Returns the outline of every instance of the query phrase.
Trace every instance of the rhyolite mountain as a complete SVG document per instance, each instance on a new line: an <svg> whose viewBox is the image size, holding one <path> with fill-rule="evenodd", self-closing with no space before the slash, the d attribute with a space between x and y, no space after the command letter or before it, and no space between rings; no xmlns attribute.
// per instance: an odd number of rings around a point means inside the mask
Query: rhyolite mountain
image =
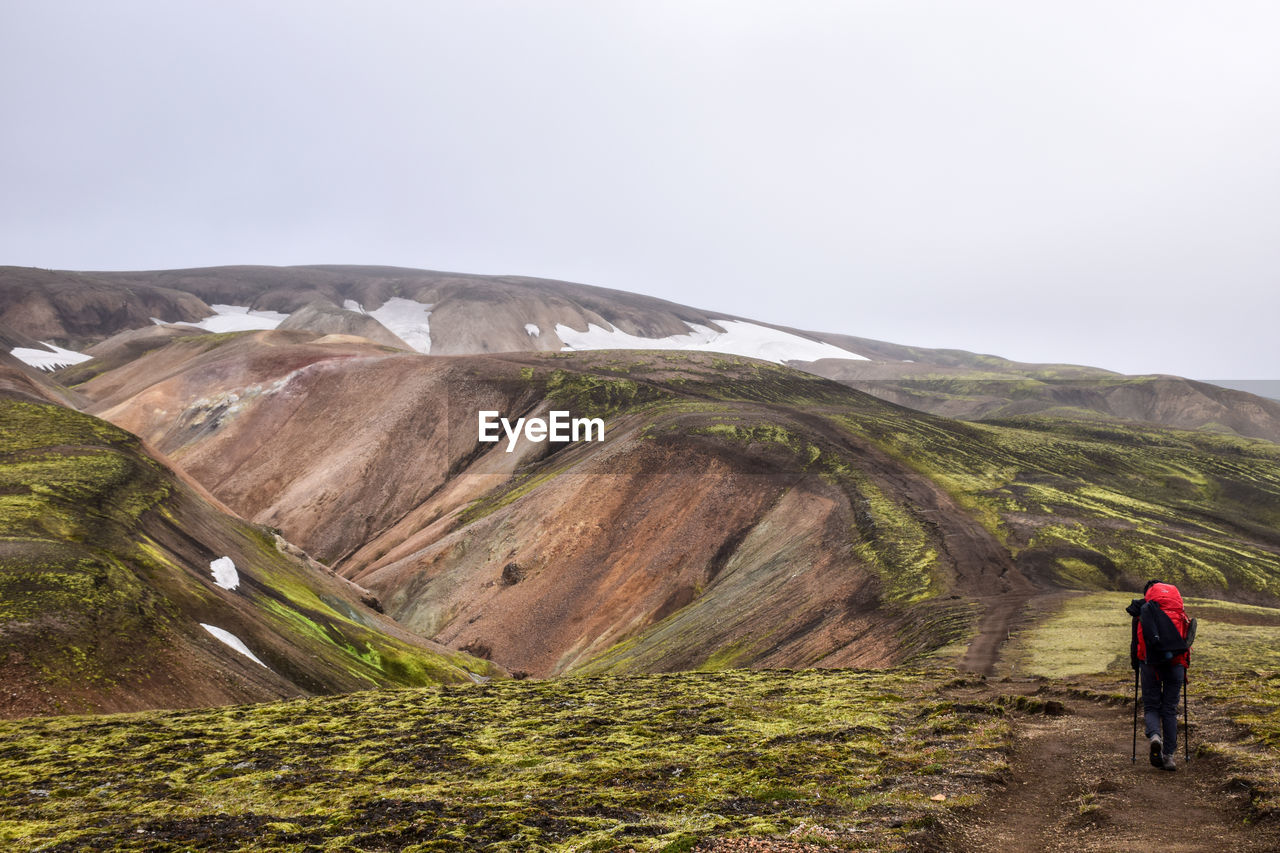
<svg viewBox="0 0 1280 853"><path fill-rule="evenodd" d="M237 513L272 528L379 596L389 615L410 631L530 674L707 668L879 665L905 661L972 634L963 663L984 670L1028 603L1067 589L1123 589L1155 574L1177 582L1188 592L1264 603L1280 601L1280 445L1235 436L1033 415L977 425L917 412L788 366L712 353L614 351L431 357L341 335L279 330L221 334L154 327L144 342L54 374L87 400L87 409L152 443ZM543 416L553 408L606 420L604 442L488 444L477 441L477 412L494 409L511 418Z"/></svg>
<svg viewBox="0 0 1280 853"><path fill-rule="evenodd" d="M184 473L171 468L134 435L70 407L67 394L4 355L0 357L0 683L0 716L97 711L117 711L254 701L382 686L458 682L500 673L492 665L420 638L369 607L377 602L366 590L336 575L275 533L237 518Z"/></svg>
<svg viewBox="0 0 1280 853"><path fill-rule="evenodd" d="M1089 368L1019 365L992 357L789 330L639 296L560 282L357 267L242 268L149 273L0 273L0 324L26 340L82 349L89 359L40 378L42 391L126 430L175 466L173 476L259 527L274 530L343 576L373 591L403 631L531 675L703 668L883 665L921 657L954 640L967 643L961 663L985 671L1028 604L1068 589L1117 589L1158 574L1196 593L1260 602L1280 602L1280 445L1262 439L1274 426L1273 413L1250 395L1214 397L1188 382L1175 387ZM555 408L605 420L603 442L487 444L477 438L477 412L538 418ZM253 566L254 548L218 544L170 561L203 584L219 555ZM882 397L985 421L967 422L896 405ZM764 361L714 351L721 346L760 355ZM1191 392L1208 400L1197 408L1179 403ZM349 655L361 646L334 640Z"/></svg>
<svg viewBox="0 0 1280 853"><path fill-rule="evenodd" d="M573 349L691 348L766 358L832 378L882 398L931 413L972 420L1045 413L1061 417L1133 421L1280 441L1280 401L1169 376L1124 376L1096 368L1016 363L996 356L895 344L833 332L808 332L625 292L559 281L515 276L484 276L376 266L237 266L146 272L68 272L0 266L0 345L41 347L40 342L83 350L118 333L139 329L155 321L197 323L216 317L215 306L233 306L287 317L281 327L363 336L379 343L441 355Z"/></svg>

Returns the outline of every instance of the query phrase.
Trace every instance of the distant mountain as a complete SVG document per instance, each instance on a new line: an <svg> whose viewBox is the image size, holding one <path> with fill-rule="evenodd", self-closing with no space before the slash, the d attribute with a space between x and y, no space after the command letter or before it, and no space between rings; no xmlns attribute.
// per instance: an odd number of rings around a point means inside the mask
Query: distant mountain
<svg viewBox="0 0 1280 853"><path fill-rule="evenodd" d="M196 295L151 284L137 284L126 288L92 274L0 266L0 325L20 333L29 339L57 343L74 349L99 341L118 332L150 325L154 316L173 322L196 321L212 312Z"/></svg>
<svg viewBox="0 0 1280 853"><path fill-rule="evenodd" d="M498 672L485 662L443 648L408 633L361 602L377 603L366 591L337 576L270 531L233 517L199 485L169 467L135 436L67 406L61 394L2 356L0 366L0 635L0 716L193 706L345 691L363 687L464 681Z"/></svg>
<svg viewBox="0 0 1280 853"><path fill-rule="evenodd" d="M1203 381L1222 387L1244 392L1274 400L1280 401L1280 379L1266 380L1234 380L1211 379ZM1280 373L1280 364L1276 370Z"/></svg>
<svg viewBox="0 0 1280 853"><path fill-rule="evenodd" d="M829 380L770 363L706 353L662 352L537 353L431 358L332 335L298 331L178 334L157 328L140 356L85 363L62 374L98 413L156 445L234 510L285 535L379 594L390 615L422 635L532 674L738 666L872 665L906 660L976 630L966 663L984 669L1028 600L1059 589L1124 588L1156 575L1177 581L1186 591L1266 602L1280 601L1280 445L1206 433L1022 415L996 424L965 424L892 405ZM606 441L562 446L519 441L513 450L477 441L477 412L494 409L511 418L542 416L555 407L606 420Z"/></svg>
<svg viewBox="0 0 1280 853"><path fill-rule="evenodd" d="M888 362L827 359L797 366L890 401L930 413L968 420L995 420L1036 414L1089 421L1108 420L1155 424L1182 429L1198 429L1280 442L1280 402L1242 391L1173 376L1127 376L1090 368L1054 365L1017 364L989 357L975 357L970 366L941 364L937 362Z"/></svg>
<svg viewBox="0 0 1280 853"><path fill-rule="evenodd" d="M284 317L305 310L314 322L342 310L368 316L419 351L439 355L518 351L559 351L565 348L704 348L719 351L778 360L861 356L815 339L812 335L719 313L711 313L646 296L568 282L512 276L482 276L387 267L312 266L308 267L224 267L175 271L66 273L0 267L0 321L43 340L83 343L147 324L153 318L168 322L201 322L228 306ZM207 303L191 311L191 303L160 305L141 323L133 311L101 316L91 335L74 300L65 295L81 289L99 299L113 293L120 304L156 303L162 294L183 293ZM34 312L56 318L69 314L65 322L33 323ZM280 320L255 326L273 329ZM317 332L333 330L310 324Z"/></svg>
<svg viewBox="0 0 1280 853"><path fill-rule="evenodd" d="M837 380L882 398L935 414L973 420L1006 418L1037 413L1072 418L1119 420L1216 431L1280 442L1280 403L1170 377L1124 377L1105 370L1081 366L1020 364L992 355L901 345L843 334L804 331L625 292L565 282L514 276L483 276L375 266L241 267L141 272L63 272L0 267L0 332L7 328L34 347L18 354L46 367L72 364L76 350L158 321L197 324L208 331L285 328L365 337L378 343L439 355L608 349L651 349L718 352L784 363Z"/></svg>

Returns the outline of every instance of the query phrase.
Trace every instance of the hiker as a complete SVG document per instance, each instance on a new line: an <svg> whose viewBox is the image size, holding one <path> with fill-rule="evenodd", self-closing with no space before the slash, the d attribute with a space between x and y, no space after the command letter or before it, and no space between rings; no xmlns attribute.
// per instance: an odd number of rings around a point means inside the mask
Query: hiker
<svg viewBox="0 0 1280 853"><path fill-rule="evenodd" d="M1133 600L1125 610L1133 617L1131 643L1131 664L1140 676L1143 710L1152 766L1168 771L1177 770L1174 758L1177 741L1177 712L1180 694L1184 685L1189 658L1189 636L1191 623L1186 616L1181 595L1175 585L1151 579L1144 588L1144 598Z"/></svg>

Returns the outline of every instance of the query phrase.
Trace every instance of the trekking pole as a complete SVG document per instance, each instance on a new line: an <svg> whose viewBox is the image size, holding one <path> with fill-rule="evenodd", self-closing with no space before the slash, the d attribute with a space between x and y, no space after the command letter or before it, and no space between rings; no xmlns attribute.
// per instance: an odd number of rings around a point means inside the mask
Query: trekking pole
<svg viewBox="0 0 1280 853"><path fill-rule="evenodd" d="M1188 704L1189 700L1188 691L1188 685L1189 679L1184 675L1183 695L1184 701L1184 754L1186 763L1190 763L1189 744L1190 731L1189 728L1189 715Z"/></svg>
<svg viewBox="0 0 1280 853"><path fill-rule="evenodd" d="M1139 672L1135 667L1135 695L1134 706L1133 729L1133 745L1132 762L1136 764L1136 754L1138 715L1139 687Z"/></svg>

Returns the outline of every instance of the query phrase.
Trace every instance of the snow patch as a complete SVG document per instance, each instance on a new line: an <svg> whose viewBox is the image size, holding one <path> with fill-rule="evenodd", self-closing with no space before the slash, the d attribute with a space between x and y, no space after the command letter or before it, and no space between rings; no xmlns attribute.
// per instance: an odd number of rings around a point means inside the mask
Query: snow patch
<svg viewBox="0 0 1280 853"><path fill-rule="evenodd" d="M862 356L829 344L748 322L716 319L716 323L726 330L722 333L702 325L687 323L690 333L662 338L650 338L630 335L616 329L610 331L589 323L587 332L580 332L561 324L556 325L556 333L564 344L563 351L602 349L686 350L715 352L754 358L779 363L790 361L813 361L823 358L867 360Z"/></svg>
<svg viewBox="0 0 1280 853"><path fill-rule="evenodd" d="M16 347L11 350L11 355L30 366L43 370L50 371L91 360L92 356L83 353L61 348L49 343L41 341L44 346L48 347L48 351L32 348Z"/></svg>
<svg viewBox="0 0 1280 853"><path fill-rule="evenodd" d="M432 305L398 297L392 297L376 310L367 313L415 350L429 354L431 345L429 323Z"/></svg>
<svg viewBox="0 0 1280 853"><path fill-rule="evenodd" d="M216 333L276 329L289 315L273 311L264 311L252 310L248 307L220 304L210 305L215 314L200 321L188 324Z"/></svg>
<svg viewBox="0 0 1280 853"><path fill-rule="evenodd" d="M362 314L368 314L359 302L351 299L345 299L342 307L346 310Z"/></svg>
<svg viewBox="0 0 1280 853"><path fill-rule="evenodd" d="M524 325L525 332L532 337L540 337L540 329L537 325L530 323Z"/></svg>
<svg viewBox="0 0 1280 853"><path fill-rule="evenodd" d="M265 668L270 668L249 650L245 643L232 633L216 626L200 623L202 627L217 639L236 651L244 655Z"/></svg>
<svg viewBox="0 0 1280 853"><path fill-rule="evenodd" d="M210 568L216 585L228 591L234 591L240 584L239 576L233 561L228 557L224 556L215 560L210 563Z"/></svg>

